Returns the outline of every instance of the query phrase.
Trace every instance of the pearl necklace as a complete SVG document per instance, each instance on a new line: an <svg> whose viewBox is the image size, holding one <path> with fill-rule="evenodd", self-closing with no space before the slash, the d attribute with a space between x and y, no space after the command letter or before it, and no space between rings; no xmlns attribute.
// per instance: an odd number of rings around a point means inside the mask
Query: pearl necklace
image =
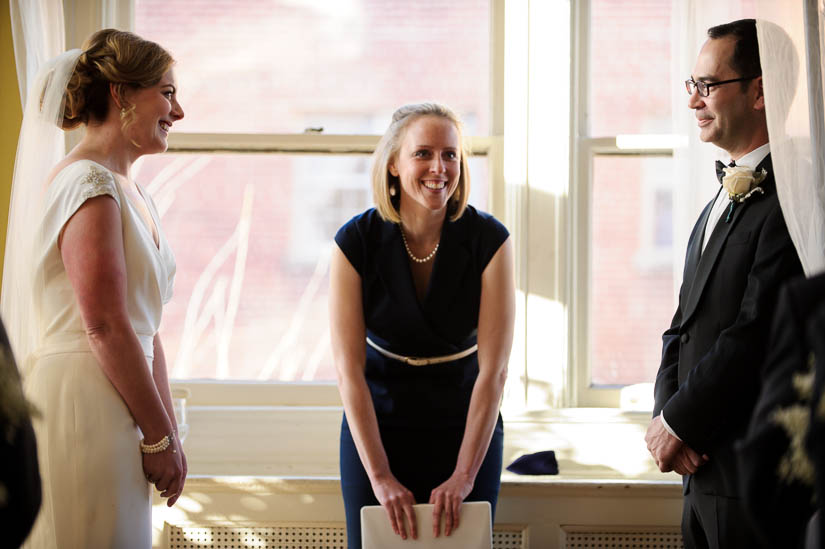
<svg viewBox="0 0 825 549"><path fill-rule="evenodd" d="M435 255L438 249L440 244L440 240L436 244L434 249L427 256L423 258L419 258L414 255L411 250L409 246L404 233L403 228L400 228L401 232L402 240L409 258L418 263L425 263L431 260Z"/></svg>

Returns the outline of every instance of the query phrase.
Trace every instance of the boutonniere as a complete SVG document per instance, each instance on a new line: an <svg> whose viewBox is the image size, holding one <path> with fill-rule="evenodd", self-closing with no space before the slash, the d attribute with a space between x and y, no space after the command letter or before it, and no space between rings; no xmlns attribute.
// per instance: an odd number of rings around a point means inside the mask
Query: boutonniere
<svg viewBox="0 0 825 549"><path fill-rule="evenodd" d="M764 194L764 190L759 185L767 176L767 172L764 168L757 172L747 167L736 166L724 168L725 175L722 180L722 186L728 194L730 205L725 222L729 223L736 206L738 203L742 203L756 193Z"/></svg>

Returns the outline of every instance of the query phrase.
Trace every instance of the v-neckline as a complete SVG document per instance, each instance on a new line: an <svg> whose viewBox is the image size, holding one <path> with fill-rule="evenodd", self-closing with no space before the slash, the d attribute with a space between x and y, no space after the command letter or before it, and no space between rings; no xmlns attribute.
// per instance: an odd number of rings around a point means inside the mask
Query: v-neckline
<svg viewBox="0 0 825 549"><path fill-rule="evenodd" d="M89 162L98 166L111 174L112 178L121 190L126 201L140 220L140 224L148 235L158 253L160 253L160 233L158 221L152 211L140 185L136 181L134 184L136 190L142 201L151 220L153 227L150 227L138 209L130 198L128 193L114 172L105 166L96 161L89 159L85 159ZM155 240L155 234L157 234L157 240Z"/></svg>
<svg viewBox="0 0 825 549"><path fill-rule="evenodd" d="M158 223L143 192L143 190L136 181L134 185L142 201L151 220L153 226L151 228L140 213L126 194L126 199L129 200L130 205L141 220L141 224L149 234L149 236L153 243L155 248L159 253L160 249L160 233ZM157 240L155 240L155 235L157 235Z"/></svg>
<svg viewBox="0 0 825 549"><path fill-rule="evenodd" d="M441 244L444 238L445 227L448 220L446 218L442 227L439 239L439 247L432 259L433 263L433 267L427 280L426 287L423 296L423 300L419 298L412 266L409 255L404 244L401 234L401 230L400 223L398 226L397 237L398 243L401 247L402 253L404 260L407 277L414 301L418 304L419 308L423 313L429 300L433 285L433 280L436 274L439 256L442 249Z"/></svg>

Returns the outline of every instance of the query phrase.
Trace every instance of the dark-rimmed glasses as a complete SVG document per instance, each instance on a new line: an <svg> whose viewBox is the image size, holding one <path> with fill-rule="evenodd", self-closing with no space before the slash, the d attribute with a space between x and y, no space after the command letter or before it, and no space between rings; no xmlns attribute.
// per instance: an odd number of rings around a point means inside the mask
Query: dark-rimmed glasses
<svg viewBox="0 0 825 549"><path fill-rule="evenodd" d="M708 83L703 81L695 81L692 77L684 82L689 95L693 95L694 91L698 91L700 97L706 97L709 95L711 87L730 83L740 82L754 79L761 75L755 75L757 76L746 77L721 81Z"/></svg>

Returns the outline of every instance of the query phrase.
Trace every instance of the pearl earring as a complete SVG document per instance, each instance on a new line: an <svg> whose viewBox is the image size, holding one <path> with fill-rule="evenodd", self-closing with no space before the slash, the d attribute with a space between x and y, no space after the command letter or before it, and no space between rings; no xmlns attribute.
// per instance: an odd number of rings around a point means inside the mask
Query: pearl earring
<svg viewBox="0 0 825 549"><path fill-rule="evenodd" d="M391 197L395 197L397 193L397 189L395 185L390 185L389 189L389 193Z"/></svg>

